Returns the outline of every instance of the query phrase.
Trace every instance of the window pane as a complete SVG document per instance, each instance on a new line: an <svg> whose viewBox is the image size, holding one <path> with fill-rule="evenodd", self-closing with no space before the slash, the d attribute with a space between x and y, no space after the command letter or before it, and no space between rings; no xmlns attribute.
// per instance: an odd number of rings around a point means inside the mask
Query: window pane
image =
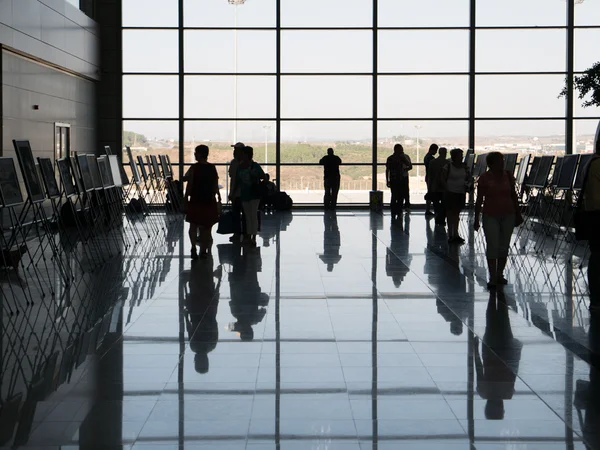
<svg viewBox="0 0 600 450"><path fill-rule="evenodd" d="M373 24L373 5L372 0L329 0L325 1L319 0L282 0L281 5L282 27L371 27Z"/></svg>
<svg viewBox="0 0 600 450"><path fill-rule="evenodd" d="M576 120L574 123L574 134L577 145L576 146L576 153L593 153L594 141L596 132L598 125L598 120Z"/></svg>
<svg viewBox="0 0 600 450"><path fill-rule="evenodd" d="M451 1L443 0L423 0L408 2L393 0L379 0L379 27L434 27L438 26L457 27L464 27L469 26L470 11L469 6L469 0L455 0Z"/></svg>
<svg viewBox="0 0 600 450"><path fill-rule="evenodd" d="M404 147L406 153L410 156L413 163L421 163L429 146L433 143L449 148L468 148L469 125L467 121L380 121L378 123L378 162L384 163L392 152L394 144L401 143Z"/></svg>
<svg viewBox="0 0 600 450"><path fill-rule="evenodd" d="M426 76L379 76L379 117L386 118L420 117L424 118L445 117L468 117L468 76Z"/></svg>
<svg viewBox="0 0 600 450"><path fill-rule="evenodd" d="M176 164L179 160L179 152L178 125L177 121L123 121L123 163L129 163L128 153L124 150L126 146L131 147L134 158L138 155L145 157L145 155L169 155L171 162ZM126 167L128 175L131 175L130 170Z"/></svg>
<svg viewBox="0 0 600 450"><path fill-rule="evenodd" d="M469 35L467 31L458 30L454 31L396 31L384 30L379 32L379 72L466 72L469 68Z"/></svg>
<svg viewBox="0 0 600 450"><path fill-rule="evenodd" d="M323 171L322 167L316 166L282 166L281 171L280 188L291 196L295 204L310 203L322 204L324 195L323 176ZM369 193L372 187L372 171L371 167L365 166L357 166L345 165L340 168L341 179L338 199L338 203L361 203L365 204L369 202ZM385 182L381 183L382 189Z"/></svg>
<svg viewBox="0 0 600 450"><path fill-rule="evenodd" d="M225 122L217 121L204 122L191 120L185 122L185 133L184 158L187 163L194 163L194 148L199 144L205 144L209 146L210 150L209 160L214 164L229 163L233 155L232 143L240 141L254 148L254 160L262 164L265 171L274 171L275 159L275 122L239 122L229 121ZM220 183L225 187L229 188L229 181L222 177Z"/></svg>
<svg viewBox="0 0 600 450"><path fill-rule="evenodd" d="M275 127L275 121L241 121L237 122L237 127L235 121L195 121L189 120L185 122L185 136L186 142L194 142L197 144L204 142L208 142L212 145L223 144L231 151L230 145L236 141L241 141L248 145L257 146L264 145L266 135L269 143L274 141ZM235 140L234 133L238 133ZM266 131L264 127L270 127Z"/></svg>
<svg viewBox="0 0 600 450"><path fill-rule="evenodd" d="M598 51L598 47L597 43L600 42L600 28L596 29L575 29L575 71L584 71L591 67L596 62L600 61L600 54Z"/></svg>
<svg viewBox="0 0 600 450"><path fill-rule="evenodd" d="M237 72L236 70L235 47L236 32L232 30L209 30L205 31L187 30L185 34L185 71L201 73L205 72L220 73L276 73L276 36L274 31L253 31L245 30L237 31Z"/></svg>
<svg viewBox="0 0 600 450"><path fill-rule="evenodd" d="M585 1L581 3L576 3L575 8L575 22L577 26L595 26L600 25L600 3L596 1Z"/></svg>
<svg viewBox="0 0 600 450"><path fill-rule="evenodd" d="M281 96L282 118L367 118L372 117L372 78L364 76L284 76L282 80L282 91Z"/></svg>
<svg viewBox="0 0 600 450"><path fill-rule="evenodd" d="M476 48L477 71L514 72L537 71L566 71L566 33L562 30L478 30L476 34L477 39Z"/></svg>
<svg viewBox="0 0 600 450"><path fill-rule="evenodd" d="M476 152L485 152L493 151L541 154L560 154L564 152L565 140L565 120L547 120L543 121L535 120L491 121L476 121Z"/></svg>
<svg viewBox="0 0 600 450"><path fill-rule="evenodd" d="M334 148L338 156L346 163L363 163L372 161L372 122L368 121L360 122L353 121L337 122L333 121L321 122L296 122L286 121L281 123L281 162L308 163L317 163L326 153L328 147Z"/></svg>
<svg viewBox="0 0 600 450"><path fill-rule="evenodd" d="M282 36L282 72L372 72L372 32L368 31L283 31Z"/></svg>
<svg viewBox="0 0 600 450"><path fill-rule="evenodd" d="M560 75L550 75L546 76L532 75L482 75L476 77L476 116L481 117L562 117L565 113L565 100L557 98L564 84L564 77Z"/></svg>
<svg viewBox="0 0 600 450"><path fill-rule="evenodd" d="M275 117L276 91L275 77L249 76L186 76L185 81L185 118L256 118L270 118ZM237 101L236 98L236 77L237 79Z"/></svg>
<svg viewBox="0 0 600 450"><path fill-rule="evenodd" d="M123 146L140 147L148 147L158 142L162 145L172 145L178 141L178 121L123 121Z"/></svg>
<svg viewBox="0 0 600 450"><path fill-rule="evenodd" d="M562 26L566 25L566 18L567 4L563 1L529 0L524 1L520 0L506 0L502 1L492 0L477 0L477 26Z"/></svg>
<svg viewBox="0 0 600 450"><path fill-rule="evenodd" d="M122 23L124 27L177 27L179 11L178 4L178 0L122 0Z"/></svg>
<svg viewBox="0 0 600 450"><path fill-rule="evenodd" d="M179 95L178 80L177 76L131 76L125 75L123 78L123 114L124 118L176 118L178 115Z"/></svg>
<svg viewBox="0 0 600 450"><path fill-rule="evenodd" d="M426 190L425 179L425 170L422 165L424 157L432 143L449 148L461 148L466 150L468 146L468 133L469 127L467 121L378 121L378 134L377 157L379 163L385 163L387 159L393 152L393 148L396 143L402 144L406 153L410 158L415 167L409 174L411 202L415 204L423 204ZM385 168L381 166L378 170L378 181L385 183ZM385 195L384 200L389 203L389 192L388 188L383 188Z"/></svg>
<svg viewBox="0 0 600 450"><path fill-rule="evenodd" d="M178 32L174 30L123 30L123 72L177 72L179 63L178 58Z"/></svg>
<svg viewBox="0 0 600 450"><path fill-rule="evenodd" d="M275 0L270 0L250 1L238 6L232 5L225 0L184 0L185 19L184 23L186 27L232 27L236 26L236 8L237 10L237 27L275 27L276 23L276 4Z"/></svg>

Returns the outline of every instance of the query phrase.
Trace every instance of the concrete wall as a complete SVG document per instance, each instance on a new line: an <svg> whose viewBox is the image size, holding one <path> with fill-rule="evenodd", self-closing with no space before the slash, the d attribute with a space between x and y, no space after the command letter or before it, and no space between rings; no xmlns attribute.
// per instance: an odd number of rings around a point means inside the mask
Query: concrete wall
<svg viewBox="0 0 600 450"><path fill-rule="evenodd" d="M72 4L64 0L0 0L0 44L51 64L93 79L99 79L100 75L99 64L99 40L97 24Z"/></svg>
<svg viewBox="0 0 600 450"><path fill-rule="evenodd" d="M1 152L3 156L13 156L12 139L29 139L36 156L44 156L54 158L55 122L67 123L71 125L71 150L87 153L96 153L95 82L63 72L11 53L7 51L2 51L2 113L3 131ZM39 110L34 110L32 105L39 105Z"/></svg>
<svg viewBox="0 0 600 450"><path fill-rule="evenodd" d="M98 25L75 6L65 0L0 0L0 108L0 156L14 156L12 139L30 139L35 156L55 157L55 122L71 124L71 150L89 153L97 153L96 125L96 86L100 77L100 43Z"/></svg>

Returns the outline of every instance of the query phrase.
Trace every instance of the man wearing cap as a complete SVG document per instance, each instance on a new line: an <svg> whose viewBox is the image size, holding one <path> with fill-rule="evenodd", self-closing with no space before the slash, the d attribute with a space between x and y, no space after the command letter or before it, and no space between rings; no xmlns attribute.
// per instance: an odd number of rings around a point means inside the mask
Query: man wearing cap
<svg viewBox="0 0 600 450"><path fill-rule="evenodd" d="M243 215L243 211L241 199L241 191L239 186L236 186L235 182L241 154L246 144L238 142L231 146L233 149L233 157L229 168L230 184L231 188L229 198L232 204L232 211L235 219L236 227L236 231L230 239L231 242L239 242L244 231L245 227L245 221Z"/></svg>

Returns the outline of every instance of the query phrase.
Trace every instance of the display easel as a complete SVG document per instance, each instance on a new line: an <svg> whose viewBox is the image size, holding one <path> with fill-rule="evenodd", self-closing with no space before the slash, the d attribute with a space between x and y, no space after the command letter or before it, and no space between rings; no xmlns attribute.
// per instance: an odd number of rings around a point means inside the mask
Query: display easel
<svg viewBox="0 0 600 450"><path fill-rule="evenodd" d="M20 313L20 304L24 303L27 306L31 306L33 302L32 292L26 280L22 279L18 272L19 268L26 274L23 257L29 253L26 242L19 242L11 248L8 243L14 230L10 230L8 238L3 229L0 233L0 258L1 270L0 275L3 287L0 291L0 314L5 306L11 316ZM17 171L13 158L5 157L0 157L0 169L2 176L0 183L0 218L7 219L6 214L11 218L16 216L13 209L23 207L24 202L17 175Z"/></svg>
<svg viewBox="0 0 600 450"><path fill-rule="evenodd" d="M21 212L17 217L13 208L9 209L13 212L11 219L13 232L9 244L9 248L18 243L19 239L25 244L28 240L33 229L40 246L35 253L35 257L32 257L26 270L33 269L39 284L41 297L45 297L46 293L45 287L49 289L51 296L56 295L53 283L53 275L48 267L45 249L50 248L57 267L66 286L70 283L71 279L59 256L60 252L56 243L43 205L45 196L38 174L38 170L35 164L30 144L28 140L13 140L13 143L27 192L27 198ZM46 283L43 283L37 268L41 262L47 274Z"/></svg>
<svg viewBox="0 0 600 450"><path fill-rule="evenodd" d="M567 189L564 195L565 198L564 205L561 215L561 232L560 237L557 241L553 254L555 256L562 251L563 245L568 245L571 247L569 251L573 254L575 249L579 244L572 231L573 225L573 217L575 212L575 208L582 193L587 168L594 156L593 154L586 154L584 155L574 155L570 158L578 157L578 162L576 171L572 175L572 189ZM566 172L566 162L563 162L563 168L562 172Z"/></svg>

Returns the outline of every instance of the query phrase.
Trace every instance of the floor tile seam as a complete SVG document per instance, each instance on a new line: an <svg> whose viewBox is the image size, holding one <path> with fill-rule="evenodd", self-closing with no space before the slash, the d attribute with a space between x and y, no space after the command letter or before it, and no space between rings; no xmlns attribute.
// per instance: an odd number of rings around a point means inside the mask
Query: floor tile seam
<svg viewBox="0 0 600 450"><path fill-rule="evenodd" d="M474 335L479 337L482 343L482 345L486 345L487 344L483 343L483 339L477 334L475 330L468 326L470 325L464 321L458 316L455 313L446 303L446 302L432 291L436 298L437 298L444 303L449 310L457 317L461 320L468 330L470 330ZM517 377L523 381L535 394L535 391L526 383L525 382L517 372ZM553 413L557 415L560 419L560 417L557 412L544 402ZM427 366L424 365L430 377L435 384L435 382L432 376L427 367ZM423 364L425 364L424 363L420 356L413 346L413 349ZM474 278L479 278L475 270L474 271L473 269L472 274ZM445 262L449 263L442 258L441 258L434 252L432 252L435 256L439 258ZM398 257L394 251L390 248L388 247L393 254L397 257ZM463 276L468 280L469 278L462 274L459 269L459 273ZM419 275L415 273L416 276L424 282ZM535 395L543 401L539 395ZM504 363L502 364L506 364L504 360L500 360ZM432 251L427 248L426 251ZM456 418L456 416L453 410L452 411ZM428 283L425 284L429 287ZM400 327L402 326L397 322ZM568 426L566 423L565 421L565 425ZM383 243L387 246L387 244ZM412 348L412 344L411 342L411 346Z"/></svg>
<svg viewBox="0 0 600 450"><path fill-rule="evenodd" d="M560 416L559 412L556 410L538 394L536 390L517 373L517 378L539 399L559 420L563 422L566 428L570 430L584 442L586 441L583 435L583 430L580 435L580 433L568 424L564 418Z"/></svg>

